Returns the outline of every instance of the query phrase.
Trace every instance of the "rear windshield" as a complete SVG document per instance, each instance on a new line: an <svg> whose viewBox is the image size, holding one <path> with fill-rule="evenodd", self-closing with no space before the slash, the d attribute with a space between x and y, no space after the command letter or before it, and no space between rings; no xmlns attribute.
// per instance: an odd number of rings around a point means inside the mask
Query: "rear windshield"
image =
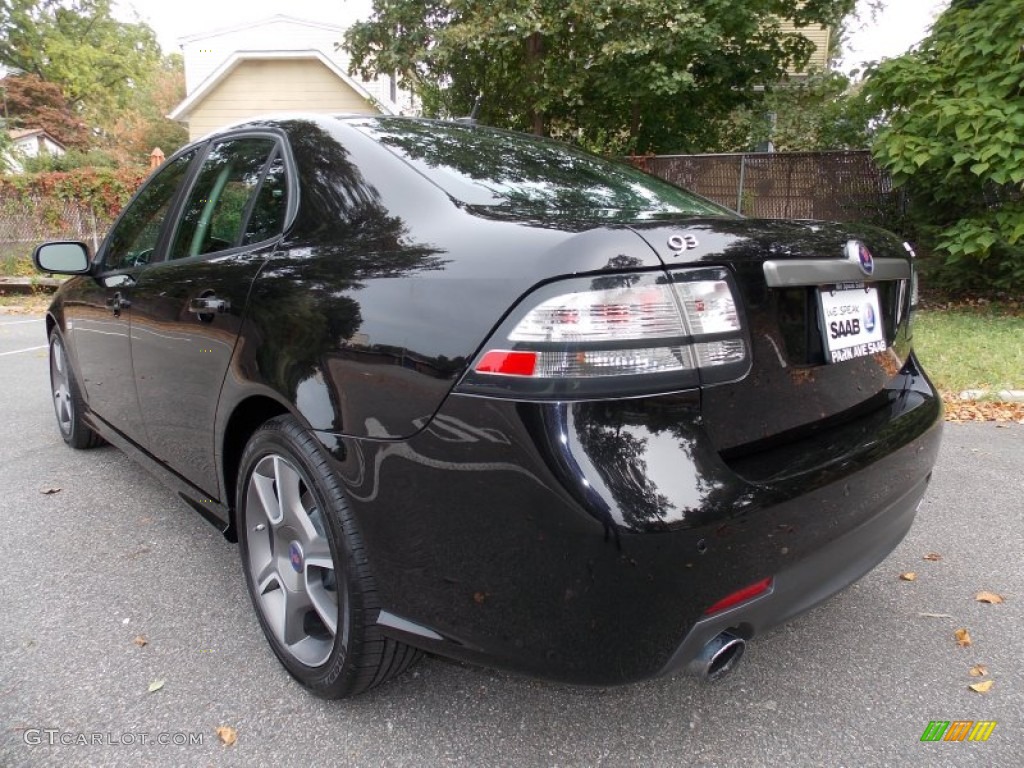
<svg viewBox="0 0 1024 768"><path fill-rule="evenodd" d="M698 215L734 215L728 210L623 163L612 162L557 142L478 126L397 118L380 118L356 122L357 127L412 165L456 200L469 205L573 213L620 215L624 213L640 218L671 214Z"/></svg>

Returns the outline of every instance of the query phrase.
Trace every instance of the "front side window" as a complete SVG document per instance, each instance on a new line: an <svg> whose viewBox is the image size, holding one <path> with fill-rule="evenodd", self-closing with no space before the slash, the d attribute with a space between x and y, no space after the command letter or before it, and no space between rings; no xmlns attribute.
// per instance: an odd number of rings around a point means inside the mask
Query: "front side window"
<svg viewBox="0 0 1024 768"><path fill-rule="evenodd" d="M186 175L190 164L197 153L193 150L172 161L155 176L132 203L118 222L108 239L104 260L104 267L109 270L125 269L149 263L157 246L161 229L176 192Z"/></svg>
<svg viewBox="0 0 1024 768"><path fill-rule="evenodd" d="M263 197L261 192L268 167L274 164L268 163L277 143L271 138L243 138L224 141L214 145L204 161L183 210L168 258L177 259L212 253L256 241L246 236L246 224L250 214ZM270 207L277 205L283 211L284 197L283 193L271 198ZM274 180L268 179L273 187ZM260 215L266 216L265 209Z"/></svg>

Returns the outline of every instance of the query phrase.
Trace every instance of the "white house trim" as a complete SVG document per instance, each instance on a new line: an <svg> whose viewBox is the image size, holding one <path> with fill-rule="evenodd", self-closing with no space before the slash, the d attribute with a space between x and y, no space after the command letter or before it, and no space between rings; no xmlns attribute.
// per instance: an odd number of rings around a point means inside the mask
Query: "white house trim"
<svg viewBox="0 0 1024 768"><path fill-rule="evenodd" d="M400 111L398 107L388 99L376 98L360 83L349 75L334 62L320 51L312 49L289 51L237 51L215 70L167 116L171 120L186 121L194 107L216 88L241 62L251 60L317 60L362 97L388 115L397 115ZM284 19L323 28L333 28L328 25L319 25L279 15L275 20ZM257 23L220 31L231 31L257 25ZM203 35L192 39L199 39L212 35Z"/></svg>
<svg viewBox="0 0 1024 768"><path fill-rule="evenodd" d="M9 172L19 174L23 172L24 168L23 161L29 158L35 158L41 155L62 156L66 151L66 147L46 130L41 128L11 130L7 132L11 142L7 150L0 155L0 171L6 165Z"/></svg>
<svg viewBox="0 0 1024 768"><path fill-rule="evenodd" d="M61 153L66 152L66 147L46 130L41 128L9 130L8 134L12 142L12 146L24 151L28 150L31 143L37 144L37 148L43 148L50 153L52 149L57 149Z"/></svg>

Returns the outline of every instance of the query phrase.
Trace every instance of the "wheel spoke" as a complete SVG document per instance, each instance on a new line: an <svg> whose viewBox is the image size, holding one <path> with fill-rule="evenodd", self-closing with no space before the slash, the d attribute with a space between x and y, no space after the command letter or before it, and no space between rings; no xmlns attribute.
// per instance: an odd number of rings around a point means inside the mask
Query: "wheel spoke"
<svg viewBox="0 0 1024 768"><path fill-rule="evenodd" d="M279 457L275 457L274 468L277 493L283 520L302 538L304 544L311 542L318 535L302 502L301 489L302 480L297 470L289 463Z"/></svg>
<svg viewBox="0 0 1024 768"><path fill-rule="evenodd" d="M320 536L316 536L307 546L304 559L307 567L312 567L334 571L334 561L327 540Z"/></svg>
<svg viewBox="0 0 1024 768"><path fill-rule="evenodd" d="M273 456L273 464L275 487L282 514L286 519L293 516L300 503L299 498L299 486L301 479L299 475L289 463L278 456Z"/></svg>
<svg viewBox="0 0 1024 768"><path fill-rule="evenodd" d="M310 597L305 591L299 591L281 590L284 596L282 607L282 641L287 645L291 646L301 641L308 636L305 627L305 617L312 608Z"/></svg>
<svg viewBox="0 0 1024 768"><path fill-rule="evenodd" d="M338 612L337 591L325 589L323 578L323 574L315 568L310 572L307 562L306 581L306 588L310 602L326 628L333 637L337 634Z"/></svg>
<svg viewBox="0 0 1024 768"><path fill-rule="evenodd" d="M267 558L265 563L259 569L254 578L258 594L263 595L275 588L283 589L283 583L280 575L277 570L277 566L276 561L272 553Z"/></svg>
<svg viewBox="0 0 1024 768"><path fill-rule="evenodd" d="M249 503L257 502L262 515L270 525L276 527L283 521L280 504L274 490L274 479L260 473L268 459L264 459L257 466L252 475L250 483Z"/></svg>
<svg viewBox="0 0 1024 768"><path fill-rule="evenodd" d="M58 420L60 424L65 426L70 424L72 417L72 407L69 393L66 387L62 383L54 394L55 404Z"/></svg>
<svg viewBox="0 0 1024 768"><path fill-rule="evenodd" d="M54 345L54 361L56 370L63 380L65 373L63 347L58 341Z"/></svg>
<svg viewBox="0 0 1024 768"><path fill-rule="evenodd" d="M286 589L278 588L269 591L261 596L261 609L275 637L282 641L284 636L284 610Z"/></svg>

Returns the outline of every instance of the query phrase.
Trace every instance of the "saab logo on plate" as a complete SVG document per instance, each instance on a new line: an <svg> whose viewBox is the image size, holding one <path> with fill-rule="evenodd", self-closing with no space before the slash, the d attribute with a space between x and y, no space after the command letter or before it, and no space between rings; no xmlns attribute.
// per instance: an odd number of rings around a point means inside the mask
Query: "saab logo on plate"
<svg viewBox="0 0 1024 768"><path fill-rule="evenodd" d="M874 262L872 254L864 244L859 241L851 240L846 245L846 255L848 260L859 264L861 270L864 274L869 276L873 274L874 268Z"/></svg>
<svg viewBox="0 0 1024 768"><path fill-rule="evenodd" d="M877 320L876 319L876 314L873 305L869 303L866 303L864 308L863 319L864 328L869 333L873 332L875 328Z"/></svg>

